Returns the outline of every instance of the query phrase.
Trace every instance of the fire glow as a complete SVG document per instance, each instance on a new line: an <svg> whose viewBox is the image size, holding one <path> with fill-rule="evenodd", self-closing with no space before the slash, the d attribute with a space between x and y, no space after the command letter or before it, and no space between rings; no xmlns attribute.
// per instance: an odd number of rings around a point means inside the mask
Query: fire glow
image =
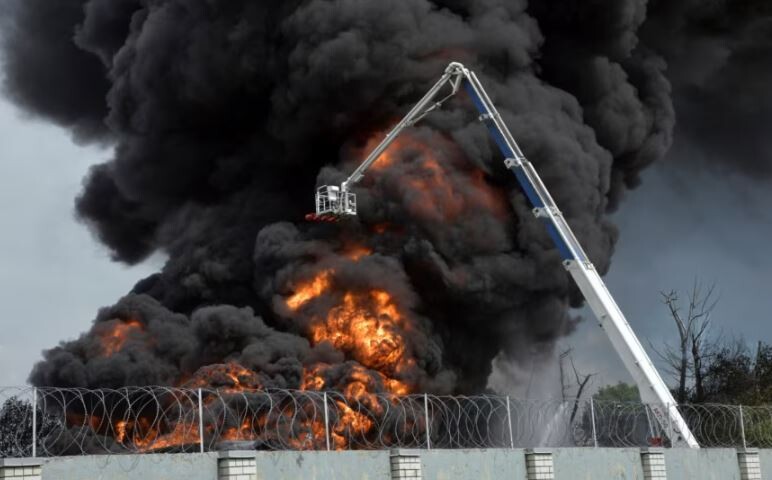
<svg viewBox="0 0 772 480"><path fill-rule="evenodd" d="M310 341L315 345L326 341L363 366L376 371L390 394L406 394L409 390L405 384L394 378L415 362L407 355L406 342L401 332L410 328L392 296L385 290L373 289L368 291L358 292L348 291L342 294L340 303L332 307L324 317L314 317L309 332ZM310 280L299 285L295 293L287 299L287 306L295 313L308 303L329 292L332 287L331 279L333 272L329 270L323 270ZM305 381L305 385L323 386L323 382L316 380L311 382ZM316 368L315 373L318 378L320 369Z"/></svg>
<svg viewBox="0 0 772 480"><path fill-rule="evenodd" d="M99 335L103 356L111 356L122 350L130 337L135 334L143 331L144 327L142 323L135 319L130 319L126 321L112 320L115 323L112 327L106 330Z"/></svg>
<svg viewBox="0 0 772 480"><path fill-rule="evenodd" d="M486 182L484 171L467 165L453 168L447 164L463 162L464 156L456 146L440 135L431 140L442 148L433 149L417 138L404 132L374 163L372 169L386 173L393 170L395 175L392 187L398 190L405 199L405 204L411 215L423 219L438 222L451 222L470 214L477 214L483 212L493 215L500 220L507 219L507 201L501 193ZM366 145L365 150L369 151L379 143L381 137L375 136Z"/></svg>

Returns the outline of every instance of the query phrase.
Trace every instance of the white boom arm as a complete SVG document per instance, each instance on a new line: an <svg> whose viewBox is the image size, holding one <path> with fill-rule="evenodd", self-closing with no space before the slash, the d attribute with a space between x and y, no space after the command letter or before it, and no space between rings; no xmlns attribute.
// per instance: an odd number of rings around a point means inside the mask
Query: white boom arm
<svg viewBox="0 0 772 480"><path fill-rule="evenodd" d="M356 215L356 199L350 189L364 174L404 129L414 124L458 92L461 86L466 89L480 114L480 120L486 123L492 136L505 157L505 166L513 172L532 206L534 215L543 221L563 260L564 266L576 283L638 387L642 401L651 409L659 425L674 445L681 444L693 448L700 447L678 409L675 400L598 273L581 246L533 166L525 157L475 74L455 61L448 66L443 76L393 129L341 186L321 186L317 192L317 218L326 219L347 215ZM446 85L451 85L450 93L438 101L433 100Z"/></svg>

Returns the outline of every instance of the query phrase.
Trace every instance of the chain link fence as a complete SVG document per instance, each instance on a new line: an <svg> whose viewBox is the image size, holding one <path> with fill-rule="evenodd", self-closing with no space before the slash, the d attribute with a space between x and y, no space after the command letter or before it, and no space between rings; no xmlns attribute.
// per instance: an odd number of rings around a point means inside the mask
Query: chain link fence
<svg viewBox="0 0 772 480"><path fill-rule="evenodd" d="M670 440L656 422L648 404L603 402L590 400L550 401L520 400L502 396L458 396L362 394L353 399L334 392L278 390L244 391L155 387L138 387L100 390L12 387L0 389L0 457L14 457L176 452L199 452L234 448L266 450L317 450L415 448L515 448L580 446L615 447L671 446ZM678 408L702 447L772 447L772 407L745 407L730 405L683 405Z"/></svg>

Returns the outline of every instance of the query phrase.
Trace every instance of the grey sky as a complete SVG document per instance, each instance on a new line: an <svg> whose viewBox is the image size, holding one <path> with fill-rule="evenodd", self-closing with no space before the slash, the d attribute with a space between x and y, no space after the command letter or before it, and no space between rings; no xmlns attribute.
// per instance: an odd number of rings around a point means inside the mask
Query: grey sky
<svg viewBox="0 0 772 480"><path fill-rule="evenodd" d="M20 112L0 97L0 233L0 303L2 310L0 341L0 385L24 384L33 363L39 358L42 349L52 347L62 340L74 337L86 329L100 306L111 304L130 289L136 280L155 269L149 266L130 268L111 262L107 253L73 217L73 200L80 188L81 180L90 165L99 162L107 153L91 147L85 148L74 145L64 130L22 116Z"/></svg>
<svg viewBox="0 0 772 480"><path fill-rule="evenodd" d="M134 282L158 268L158 259L132 269L112 262L106 252L73 217L73 201L88 166L101 161L110 152L74 145L64 130L22 116L19 111L0 98L0 303L3 309L0 343L0 385L22 384L41 350L86 331L99 306L111 304L130 289ZM683 147L675 149L669 160L647 171L642 186L631 194L615 217L622 233L607 283L643 341L661 344L674 331L658 296L661 289L688 289L695 277L717 284L721 299L715 313L715 330L730 336L769 341L772 333L768 320L772 304L772 258L765 249L772 235L772 214L766 210L771 195L763 185L754 185L747 180L718 172L702 172L692 160L687 167L681 159L699 155ZM628 377L590 313L584 312L586 319L575 335L562 342L574 348L576 361L585 372L597 372L596 386Z"/></svg>
<svg viewBox="0 0 772 480"><path fill-rule="evenodd" d="M772 231L772 213L765 208L771 203L772 195L766 185L726 173L701 169L697 151L677 146L665 161L645 172L642 187L632 192L615 218L621 233L611 270L606 279L609 288L646 347L664 344L676 331L662 303L659 291L675 289L685 293L697 278L705 284L715 283L719 301L713 316L713 333L718 337L744 339L752 344L759 340L772 342L772 326L769 322L772 310L772 257L767 253ZM586 321L575 336L564 341L575 348L575 354L587 372L599 372L598 384L628 379L619 362L609 362L611 352L609 343L589 312L585 312Z"/></svg>

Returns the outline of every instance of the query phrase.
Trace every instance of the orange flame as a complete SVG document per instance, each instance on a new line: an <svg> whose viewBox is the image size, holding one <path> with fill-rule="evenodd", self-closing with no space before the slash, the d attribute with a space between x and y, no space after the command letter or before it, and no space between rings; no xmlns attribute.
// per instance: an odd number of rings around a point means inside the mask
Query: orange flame
<svg viewBox="0 0 772 480"><path fill-rule="evenodd" d="M244 419L238 427L231 427L226 429L221 435L221 439L226 441L243 440L253 440L254 438L252 422L252 417L248 417Z"/></svg>
<svg viewBox="0 0 772 480"><path fill-rule="evenodd" d="M98 334L102 350L103 356L111 356L122 350L128 339L133 335L144 330L144 325L136 319L130 319L126 321L114 320L114 325L109 329Z"/></svg>
<svg viewBox="0 0 772 480"><path fill-rule="evenodd" d="M183 383L184 388L194 388L217 387L220 391L228 393L239 392L250 389L258 389L262 387L259 377L255 372L244 367L234 362L229 362L224 364L218 364L210 365L200 368L190 379Z"/></svg>
<svg viewBox="0 0 772 480"><path fill-rule="evenodd" d="M158 426L153 424L146 418L140 417L136 422L132 420L128 421L123 420L116 422L114 429L116 433L116 440L122 444L130 443L142 451L158 450L175 446L199 443L200 439L197 425L193 423L183 422L177 423L170 432L162 434Z"/></svg>
<svg viewBox="0 0 772 480"><path fill-rule="evenodd" d="M318 363L311 367L304 369L304 372L301 389L304 390L321 391L325 388L326 382L323 376L323 370L330 367L328 364Z"/></svg>
<svg viewBox="0 0 772 480"><path fill-rule="evenodd" d="M332 274L332 270L326 270L321 272L310 281L299 285L295 293L286 300L286 304L291 310L295 311L313 299L321 295L330 288Z"/></svg>
<svg viewBox="0 0 772 480"><path fill-rule="evenodd" d="M400 137L377 159L372 168L379 170L387 170L403 162L409 173L407 177L399 175L395 187L405 196L407 209L414 215L436 221L451 221L465 214L486 211L500 218L507 218L507 204L506 195L486 183L484 172L470 164L459 168L449 168L453 164L457 165L462 153L452 144L440 136L435 139L441 149L432 148L421 140L407 133ZM371 150L381 141L380 135L376 135L367 142L365 149ZM375 226L376 233L383 233L384 229Z"/></svg>
<svg viewBox="0 0 772 480"><path fill-rule="evenodd" d="M327 341L363 366L376 371L387 391L399 395L408 394L409 386L394 378L415 365L415 360L409 357L403 332L410 328L392 295L384 290L375 289L365 292L344 292L340 303L330 309L325 317L313 318L309 332L312 345ZM287 299L288 306L298 308L331 290L333 270L324 270L298 288L295 294ZM306 370L301 388L311 390L322 390L327 386L322 374L327 365L319 364ZM346 397L356 399L369 390L369 381L360 381L368 375L361 372L355 372L344 393ZM362 252L370 252L363 248ZM302 302L296 300L302 297Z"/></svg>
<svg viewBox="0 0 772 480"><path fill-rule="evenodd" d="M405 362L405 343L399 332L403 320L389 293L381 290L374 290L365 294L356 294L348 291L344 296L342 304L331 309L325 320L311 325L311 339L314 345L328 340L339 350L350 353L353 358L365 366L383 372L394 373L400 370L401 365Z"/></svg>
<svg viewBox="0 0 772 480"><path fill-rule="evenodd" d="M358 261L367 256L371 255L374 252L369 248L364 246L356 245L348 248L344 251L344 255L348 258L353 261Z"/></svg>

